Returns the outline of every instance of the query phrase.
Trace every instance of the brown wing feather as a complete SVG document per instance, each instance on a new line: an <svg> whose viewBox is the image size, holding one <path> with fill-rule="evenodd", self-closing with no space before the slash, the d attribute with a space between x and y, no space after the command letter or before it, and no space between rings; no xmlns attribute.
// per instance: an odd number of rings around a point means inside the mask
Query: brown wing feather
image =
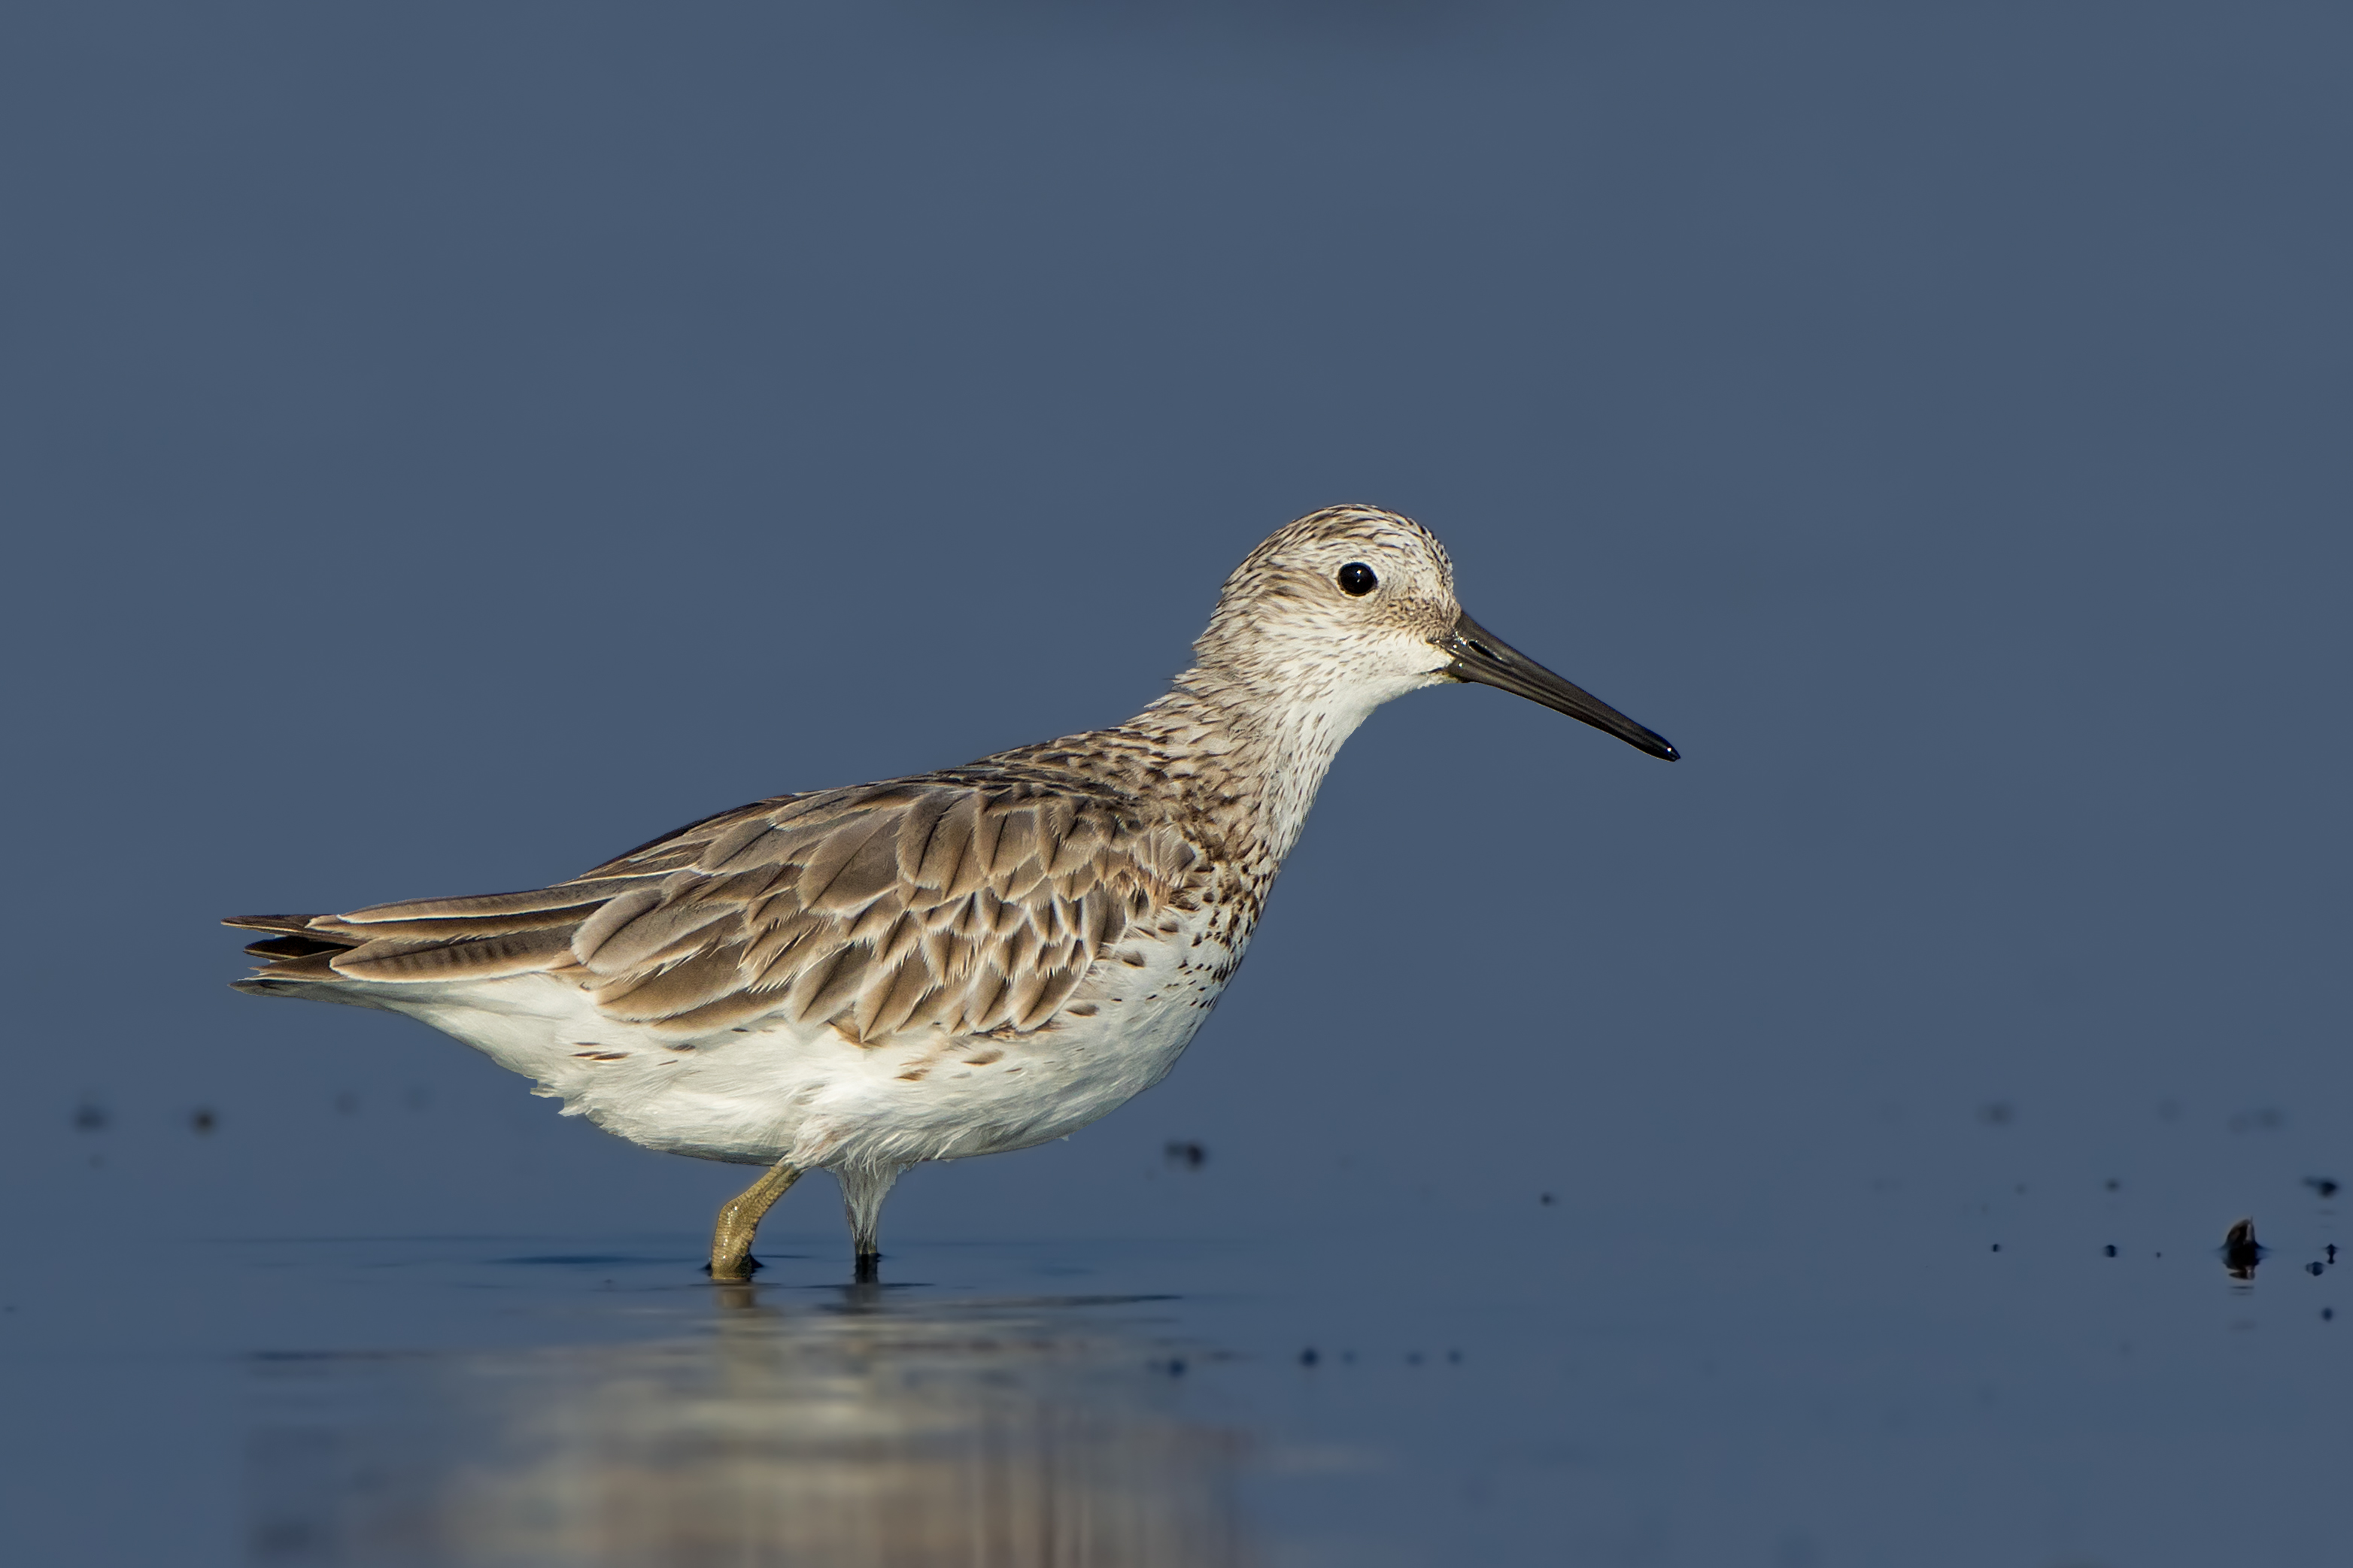
<svg viewBox="0 0 2353 1568"><path fill-rule="evenodd" d="M699 822L554 887L506 894L406 900L334 916L248 917L232 923L281 934L252 950L279 961L260 971L264 979L470 980L560 969L576 979L608 1016L690 1035L774 1017L835 1025L860 1040L877 1041L912 1025L937 1024L957 1033L1039 1028L1064 1005L1087 971L1131 925L1179 899L1195 868L1195 852L1165 826L1145 826L1124 799L1071 794L1047 782L1014 777L944 775L765 801Z"/></svg>

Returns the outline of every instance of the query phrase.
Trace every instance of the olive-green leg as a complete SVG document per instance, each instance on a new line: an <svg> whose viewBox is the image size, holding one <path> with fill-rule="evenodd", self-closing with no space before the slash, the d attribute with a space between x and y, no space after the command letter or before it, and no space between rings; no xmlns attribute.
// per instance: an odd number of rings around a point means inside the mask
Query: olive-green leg
<svg viewBox="0 0 2353 1568"><path fill-rule="evenodd" d="M795 1184L801 1172L781 1162L720 1210L713 1234L709 1273L714 1280L748 1280L755 1265L748 1254L764 1214Z"/></svg>

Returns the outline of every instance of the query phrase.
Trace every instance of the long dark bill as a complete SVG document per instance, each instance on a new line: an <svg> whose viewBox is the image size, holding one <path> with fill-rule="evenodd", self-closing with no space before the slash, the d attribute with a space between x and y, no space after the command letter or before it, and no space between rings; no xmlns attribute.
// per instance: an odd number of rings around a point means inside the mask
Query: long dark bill
<svg viewBox="0 0 2353 1568"><path fill-rule="evenodd" d="M1653 756L1674 762L1680 755L1668 741L1614 710L1570 682L1524 656L1482 627L1465 613L1460 616L1451 635L1439 645L1453 658L1445 673L1457 680L1484 684L1524 697L1601 730Z"/></svg>

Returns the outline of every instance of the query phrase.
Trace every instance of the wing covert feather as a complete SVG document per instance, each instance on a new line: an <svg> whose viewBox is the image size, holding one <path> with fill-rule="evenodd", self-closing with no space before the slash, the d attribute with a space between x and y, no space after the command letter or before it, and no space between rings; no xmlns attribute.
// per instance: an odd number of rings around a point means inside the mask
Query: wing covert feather
<svg viewBox="0 0 2353 1568"><path fill-rule="evenodd" d="M553 971L584 986L607 1016L688 1036L776 1018L833 1025L864 1044L934 1024L958 1034L1045 1025L1129 928L1171 904L1195 909L1196 851L1165 822L1150 822L1129 797L1061 781L954 773L775 799L711 817L552 888L473 897L402 900L335 916L254 918L247 923L291 935L258 946L283 978L348 978L386 982L451 982Z"/></svg>
<svg viewBox="0 0 2353 1568"><path fill-rule="evenodd" d="M704 825L688 871L673 871L654 895L641 880L579 926L571 948L598 1004L619 1017L691 1033L767 1016L833 1024L861 1041L878 1041L909 1026L936 1023L958 1033L1045 1024L1134 920L1175 900L1192 856L1181 838L1124 820L1113 803L1068 795L1039 786L912 782L796 799ZM625 873L678 863L688 846L658 845L600 870Z"/></svg>

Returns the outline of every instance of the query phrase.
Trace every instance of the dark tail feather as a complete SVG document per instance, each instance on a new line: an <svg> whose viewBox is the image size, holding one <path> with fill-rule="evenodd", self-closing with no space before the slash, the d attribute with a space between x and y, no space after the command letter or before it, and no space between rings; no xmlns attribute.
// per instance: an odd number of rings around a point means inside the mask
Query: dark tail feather
<svg viewBox="0 0 2353 1568"><path fill-rule="evenodd" d="M251 915L222 918L221 923L227 927L293 933L306 932L312 921L322 917L311 914L291 914L288 915Z"/></svg>
<svg viewBox="0 0 2353 1568"><path fill-rule="evenodd" d="M311 923L320 917L300 914L229 917L221 923L231 927L280 933L247 945L246 953L267 962L258 974L247 980L234 983L235 988L255 994L288 994L310 991L311 987L292 983L340 979L331 966L332 955L346 952L363 939L311 931Z"/></svg>
<svg viewBox="0 0 2353 1568"><path fill-rule="evenodd" d="M268 959L291 959L345 951L353 944L327 940L306 934L290 934L249 943L244 950L247 954Z"/></svg>

